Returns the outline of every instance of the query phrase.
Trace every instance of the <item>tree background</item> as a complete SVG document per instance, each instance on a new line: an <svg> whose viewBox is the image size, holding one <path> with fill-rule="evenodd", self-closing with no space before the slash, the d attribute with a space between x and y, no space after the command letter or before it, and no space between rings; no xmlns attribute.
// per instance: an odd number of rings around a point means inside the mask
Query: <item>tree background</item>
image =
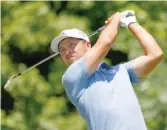
<svg viewBox="0 0 167 130"><path fill-rule="evenodd" d="M38 1L34 2L22 1L8 2L4 0L1 4L1 120L1 129L4 130L86 130L87 128L84 120L80 116L74 107L67 98L61 82L61 77L66 69L66 67L58 56L46 62L23 75L12 81L10 87L5 90L3 88L9 77L18 73L52 54L52 53L49 47L52 39L60 33L63 29L72 28L78 28L89 34L102 26L107 18L117 11L123 11L127 9L133 9L136 13L139 23L149 31L155 38L163 50L164 54L163 60L151 74L140 83L134 86L134 88L142 109L148 130L167 130L167 42L167 2L150 2L134 2L122 1L118 2L114 1L103 2L87 1L48 1L42 2ZM121 28L116 42L113 46L105 59L105 61L111 65L113 65L130 60L142 54L143 54L140 46L138 42L128 29ZM90 38L92 45L96 42L98 35Z"/></svg>

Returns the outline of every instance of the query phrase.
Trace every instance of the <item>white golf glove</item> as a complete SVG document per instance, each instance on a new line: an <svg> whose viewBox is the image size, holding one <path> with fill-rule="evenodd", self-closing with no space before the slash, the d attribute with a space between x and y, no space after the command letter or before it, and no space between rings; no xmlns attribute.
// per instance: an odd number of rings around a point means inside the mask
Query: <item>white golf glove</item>
<svg viewBox="0 0 167 130"><path fill-rule="evenodd" d="M121 12L121 22L120 26L123 27L129 28L127 27L132 23L137 23L136 16L135 17L135 12L132 10L127 10L123 12Z"/></svg>

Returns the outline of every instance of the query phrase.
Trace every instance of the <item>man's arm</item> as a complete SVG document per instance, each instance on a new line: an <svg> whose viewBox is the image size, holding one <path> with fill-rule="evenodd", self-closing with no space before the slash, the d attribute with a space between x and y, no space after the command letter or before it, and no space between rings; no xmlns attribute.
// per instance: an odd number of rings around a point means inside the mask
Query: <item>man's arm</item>
<svg viewBox="0 0 167 130"><path fill-rule="evenodd" d="M133 69L134 73L139 77L142 78L146 76L159 64L162 59L162 57L163 53L161 49L158 45L153 37L142 27L137 23L132 23L134 24L130 24L129 27L130 31L134 34L139 41L144 53L144 55L139 57L134 60Z"/></svg>
<svg viewBox="0 0 167 130"><path fill-rule="evenodd" d="M106 26L102 32L101 33L96 43L87 54L86 57L86 65L89 73L91 73L95 72L96 69L100 63L104 58L107 54L112 45L115 41L117 36L118 30L120 26L120 13L115 13L112 17L112 21L106 25Z"/></svg>

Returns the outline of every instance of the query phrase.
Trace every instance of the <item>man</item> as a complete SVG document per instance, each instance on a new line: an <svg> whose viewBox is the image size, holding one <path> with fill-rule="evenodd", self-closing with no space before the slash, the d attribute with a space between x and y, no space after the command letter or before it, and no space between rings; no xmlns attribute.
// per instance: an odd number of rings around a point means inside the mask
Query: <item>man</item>
<svg viewBox="0 0 167 130"><path fill-rule="evenodd" d="M63 31L60 35L53 40L51 44L51 49L55 52L59 52L65 64L69 65L68 69L67 69L62 78L62 81L67 95L71 102L73 103L87 123L89 130L147 130L144 120L139 104L131 84L138 82L142 78L149 74L160 62L162 58L162 51L152 36L142 27L137 23L135 15L133 11L126 11L121 13L116 13L105 22L106 26L102 31L95 45L92 48L87 35L80 31L76 29L72 29ZM144 55L137 58L124 64L121 64L111 67L102 61L114 43L116 39L119 29L120 25L128 28L135 36L139 41L144 53ZM127 18L127 14L129 15Z"/></svg>

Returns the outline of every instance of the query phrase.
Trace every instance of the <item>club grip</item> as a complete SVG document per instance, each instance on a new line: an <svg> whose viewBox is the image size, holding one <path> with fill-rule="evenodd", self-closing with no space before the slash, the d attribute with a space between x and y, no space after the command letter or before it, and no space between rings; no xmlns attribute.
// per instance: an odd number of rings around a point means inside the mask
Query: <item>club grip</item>
<svg viewBox="0 0 167 130"><path fill-rule="evenodd" d="M105 27L106 26L103 26L99 28L98 31L98 32L102 31Z"/></svg>

